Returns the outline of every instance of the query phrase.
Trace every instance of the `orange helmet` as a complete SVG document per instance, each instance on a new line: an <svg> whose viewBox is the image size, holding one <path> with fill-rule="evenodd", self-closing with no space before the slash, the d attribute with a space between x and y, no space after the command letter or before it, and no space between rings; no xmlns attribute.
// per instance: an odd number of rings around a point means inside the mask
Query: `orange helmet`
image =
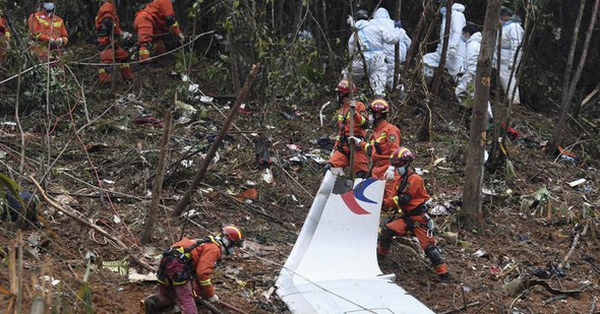
<svg viewBox="0 0 600 314"><path fill-rule="evenodd" d="M222 231L223 235L224 238L229 240L233 244L239 247L241 247L243 243L244 239L243 234L240 228L239 228L234 225L228 225L224 227L223 227Z"/></svg>
<svg viewBox="0 0 600 314"><path fill-rule="evenodd" d="M335 91L339 92L342 96L349 94L351 89L350 85L352 85L353 89L353 91L355 94L358 90L355 84L350 84L350 82L346 79L342 79L337 85Z"/></svg>
<svg viewBox="0 0 600 314"><path fill-rule="evenodd" d="M384 98L378 97L373 100L370 104L370 109L371 111L379 113L384 114L388 113L390 109L390 105L389 104Z"/></svg>
<svg viewBox="0 0 600 314"><path fill-rule="evenodd" d="M414 156L411 151L407 148L403 146L402 146L398 148L391 154L390 159L390 164L395 167L401 167L406 165L410 163L414 160Z"/></svg>

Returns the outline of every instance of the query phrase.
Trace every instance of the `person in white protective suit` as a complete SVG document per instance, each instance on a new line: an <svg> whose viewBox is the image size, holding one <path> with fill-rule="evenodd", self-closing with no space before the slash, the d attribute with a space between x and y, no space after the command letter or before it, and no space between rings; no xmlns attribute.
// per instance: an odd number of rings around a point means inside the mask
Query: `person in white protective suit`
<svg viewBox="0 0 600 314"><path fill-rule="evenodd" d="M454 3L452 9L448 47L445 66L448 72L454 80L457 80L457 75L462 72L463 59L465 47L461 40L462 29L466 24L466 20L464 13L466 7L459 3ZM427 78L432 78L436 68L440 65L442 51L444 42L446 19L446 0L441 0L440 13L442 17L440 32L440 41L435 52L428 53L423 56L424 69L424 73Z"/></svg>
<svg viewBox="0 0 600 314"><path fill-rule="evenodd" d="M384 8L377 8L370 23L382 26L389 31L393 31L397 24L399 24L400 35L399 46L399 59L400 63L405 63L407 52L412 42L410 38L402 27L400 21L396 22L390 18L389 12ZM395 62L395 45L387 44L384 47L385 62L387 67L386 85L389 90L393 89Z"/></svg>
<svg viewBox="0 0 600 314"><path fill-rule="evenodd" d="M500 21L502 26L501 50L499 76L500 74L500 81L505 92L505 97L512 97L512 104L520 104L520 95L518 87L518 83L515 75L520 63L522 55L522 48L519 48L522 42L524 34L524 31L520 24L520 20L518 16L514 15L512 11L506 7L502 6L500 13ZM508 88L509 80L510 82L510 88Z"/></svg>
<svg viewBox="0 0 600 314"><path fill-rule="evenodd" d="M459 79L457 86L455 90L455 94L460 104L467 108L472 108L473 103L475 88L474 84L476 76L477 66L481 45L482 35L477 29L476 25L468 23L462 30L462 40L466 45L463 68L465 69L463 74ZM493 119L493 115L489 101L488 103L488 116Z"/></svg>
<svg viewBox="0 0 600 314"><path fill-rule="evenodd" d="M374 95L385 96L385 88L387 77L387 67L385 61L384 47L387 44L393 45L399 41L401 37L400 23L396 23L395 27L391 29L382 26L377 23L373 23L365 19L357 20L355 23L350 17L349 22L356 29L350 37L348 44L349 55L354 56L352 63L352 71L353 81L357 81L367 76L373 91ZM343 78L348 79L349 73L347 68L342 71ZM363 65L363 56L366 63L366 74ZM355 34L358 34L358 40L355 41Z"/></svg>

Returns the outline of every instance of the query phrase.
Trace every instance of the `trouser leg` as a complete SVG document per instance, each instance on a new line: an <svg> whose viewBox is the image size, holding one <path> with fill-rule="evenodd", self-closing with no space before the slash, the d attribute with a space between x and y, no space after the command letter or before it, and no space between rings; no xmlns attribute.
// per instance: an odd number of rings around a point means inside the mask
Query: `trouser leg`
<svg viewBox="0 0 600 314"><path fill-rule="evenodd" d="M174 290L176 295L176 299L181 309L183 314L196 314L198 313L194 298L195 296L193 290L192 285L190 281L189 281L184 284L176 286L174 286Z"/></svg>

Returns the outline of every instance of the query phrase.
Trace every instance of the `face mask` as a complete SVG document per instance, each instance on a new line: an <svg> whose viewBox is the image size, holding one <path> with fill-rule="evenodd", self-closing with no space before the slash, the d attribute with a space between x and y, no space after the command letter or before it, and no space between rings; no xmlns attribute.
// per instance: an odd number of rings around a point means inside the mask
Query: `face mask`
<svg viewBox="0 0 600 314"><path fill-rule="evenodd" d="M375 120L374 116L372 115L374 114L370 114L369 113L368 118L369 123L370 123L372 124Z"/></svg>
<svg viewBox="0 0 600 314"><path fill-rule="evenodd" d="M397 167L396 170L399 175L404 176L406 173L406 166L401 166L403 167Z"/></svg>
<svg viewBox="0 0 600 314"><path fill-rule="evenodd" d="M440 13L443 15L445 15L447 11L447 8L446 7L442 7L441 9L440 7Z"/></svg>
<svg viewBox="0 0 600 314"><path fill-rule="evenodd" d="M468 40L468 38L467 38L463 36L462 35L461 39L465 44Z"/></svg>
<svg viewBox="0 0 600 314"><path fill-rule="evenodd" d="M340 93L336 93L336 99L338 103L341 103L342 99L341 95Z"/></svg>
<svg viewBox="0 0 600 314"><path fill-rule="evenodd" d="M44 10L49 14L52 14L55 7L54 3L52 2L44 2L43 5Z"/></svg>

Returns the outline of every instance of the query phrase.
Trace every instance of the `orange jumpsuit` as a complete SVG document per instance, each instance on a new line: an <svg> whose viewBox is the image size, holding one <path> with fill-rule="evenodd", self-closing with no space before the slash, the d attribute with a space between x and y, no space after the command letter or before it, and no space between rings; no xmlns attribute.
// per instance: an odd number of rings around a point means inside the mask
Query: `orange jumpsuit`
<svg viewBox="0 0 600 314"><path fill-rule="evenodd" d="M348 142L348 136L350 136L350 106L348 101L345 101L337 116L338 121L337 123L340 133L336 139L334 147L334 151L328 162L334 167L342 168L348 166L350 153ZM356 102L354 121L354 136L364 139L366 135L365 127L367 123L367 113L365 104L361 102ZM368 170L368 159L364 150L357 149L354 154L354 161L353 170L355 174L362 172L366 173Z"/></svg>
<svg viewBox="0 0 600 314"><path fill-rule="evenodd" d="M166 49L162 36L166 35L169 31L178 36L182 34L175 16L173 6L170 0L155 0L146 5L144 9L138 11L134 20L134 28L138 34L139 60L144 61L150 58L152 52L158 54L164 53Z"/></svg>
<svg viewBox="0 0 600 314"><path fill-rule="evenodd" d="M371 156L373 165L372 174L373 179L385 180L385 173L390 164L388 159L394 150L400 147L401 141L399 128L383 119L373 130L368 142L362 141L360 144L361 149L365 151L367 155Z"/></svg>
<svg viewBox="0 0 600 314"><path fill-rule="evenodd" d="M391 244L391 238L389 238L390 242L383 243L381 239L384 233L391 231L397 236L402 236L410 232L414 233L419 241L421 247L432 262L435 274L442 275L448 273L447 267L435 245L435 240L429 231L427 226L430 218L427 214L427 209L424 203L430 199L425 187L422 178L409 167L407 167L407 172L404 176L396 175L392 185L386 185L386 191L384 200L383 209L394 209L399 213L398 217L385 225L388 230L382 232L380 236L380 242L378 246L378 254L385 256L389 251L389 244Z"/></svg>
<svg viewBox="0 0 600 314"><path fill-rule="evenodd" d="M127 59L128 55L127 52L120 47L117 42L111 42L111 35L113 40L121 35L122 31L120 27L119 19L116 13L116 8L112 1L106 1L99 9L95 21L95 26L97 34L97 40L99 47L101 63L110 64L114 62L121 62ZM128 63L124 63L119 66L123 79L128 80L133 80L133 72ZM110 75L107 73L108 67L101 67L99 70L99 79L100 83L106 83L110 81Z"/></svg>
<svg viewBox="0 0 600 314"><path fill-rule="evenodd" d="M31 39L37 43L30 48L43 60L48 59L48 50L50 50L50 58L61 57L63 48L68 42L68 34L63 19L55 14L49 15L43 10L30 14L28 21L28 26ZM57 45L49 43L51 39L57 40L55 39L62 38L63 43L61 48Z"/></svg>
<svg viewBox="0 0 600 314"><path fill-rule="evenodd" d="M6 54L5 55L5 50L8 45L8 40L10 40L11 34L9 29L4 18L0 15L0 62L2 62Z"/></svg>
<svg viewBox="0 0 600 314"><path fill-rule="evenodd" d="M211 277L215 264L222 258L221 246L215 239L211 237L209 242L204 243L194 248L190 253L186 254L190 261L187 265L181 264L181 259L165 257L161 260L161 267L159 270L159 289L156 295L158 303L155 305L159 308L163 308L174 304L176 299L184 314L197 314L194 298L197 294L196 283L200 286L200 292L203 299L207 299L215 295L214 288L211 282ZM184 237L182 240L172 245L172 248L183 247L189 247L197 242ZM166 277L165 283L160 279ZM192 281L190 277L195 278Z"/></svg>

